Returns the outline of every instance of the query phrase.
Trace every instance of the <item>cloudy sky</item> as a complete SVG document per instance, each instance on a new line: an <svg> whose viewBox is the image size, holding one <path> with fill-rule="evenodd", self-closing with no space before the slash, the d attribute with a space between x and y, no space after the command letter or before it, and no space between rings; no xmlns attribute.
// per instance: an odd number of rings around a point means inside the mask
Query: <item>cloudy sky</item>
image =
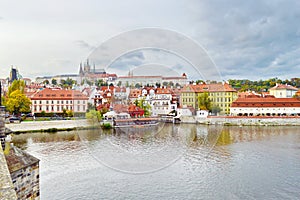
<svg viewBox="0 0 300 200"><path fill-rule="evenodd" d="M245 78L256 80L274 77L285 78L300 77L300 0L262 0L256 1L222 0L158 0L144 1L136 0L120 1L112 0L68 0L64 1L54 0L50 1L38 0L13 1L0 1L0 78L7 78L12 65L18 68L23 77L35 78L37 76L78 73L79 64L91 56L95 50L105 42L125 32L148 27L153 27L173 31L184 37L189 38L205 50L220 73L221 78L225 80L232 78ZM165 65L180 74L190 69L189 62L164 51L142 50L129 52L116 57L109 70L114 70L122 75L128 72L128 66L146 66L153 62L157 66ZM102 68L101 63L96 63L96 68Z"/></svg>

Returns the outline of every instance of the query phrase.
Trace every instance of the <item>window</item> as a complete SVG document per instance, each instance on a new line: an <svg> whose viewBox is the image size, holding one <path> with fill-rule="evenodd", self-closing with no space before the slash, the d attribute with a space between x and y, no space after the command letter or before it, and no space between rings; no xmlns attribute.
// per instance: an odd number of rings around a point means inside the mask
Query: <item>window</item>
<svg viewBox="0 0 300 200"><path fill-rule="evenodd" d="M47 112L49 110L49 106L47 104L46 109Z"/></svg>
<svg viewBox="0 0 300 200"><path fill-rule="evenodd" d="M67 99L66 104L68 104L68 100Z"/></svg>
<svg viewBox="0 0 300 200"><path fill-rule="evenodd" d="M72 104L72 100L71 99L70 104Z"/></svg>
<svg viewBox="0 0 300 200"><path fill-rule="evenodd" d="M80 100L78 100L77 103L80 104Z"/></svg>
<svg viewBox="0 0 300 200"><path fill-rule="evenodd" d="M87 110L85 109L85 105L83 105L83 111Z"/></svg>
<svg viewBox="0 0 300 200"><path fill-rule="evenodd" d="M57 106L57 111L59 111L59 108L61 107Z"/></svg>
<svg viewBox="0 0 300 200"><path fill-rule="evenodd" d="M78 105L77 107L77 111L80 111L80 106Z"/></svg>
<svg viewBox="0 0 300 200"><path fill-rule="evenodd" d="M41 107L40 105L39 110L42 111L42 106Z"/></svg>
<svg viewBox="0 0 300 200"><path fill-rule="evenodd" d="M39 104L42 104L42 101L40 99Z"/></svg>
<svg viewBox="0 0 300 200"><path fill-rule="evenodd" d="M54 101L52 99L51 103L54 104Z"/></svg>
<svg viewBox="0 0 300 200"><path fill-rule="evenodd" d="M37 103L35 99L34 104L36 104Z"/></svg>
<svg viewBox="0 0 300 200"><path fill-rule="evenodd" d="M37 111L37 106L35 105L34 107L34 111Z"/></svg>
<svg viewBox="0 0 300 200"><path fill-rule="evenodd" d="M59 104L59 100L58 99L57 104Z"/></svg>
<svg viewBox="0 0 300 200"><path fill-rule="evenodd" d="M49 101L47 99L46 104L49 104Z"/></svg>
<svg viewBox="0 0 300 200"><path fill-rule="evenodd" d="M54 106L51 106L51 110L54 111Z"/></svg>
<svg viewBox="0 0 300 200"><path fill-rule="evenodd" d="M64 107L62 105L61 107L61 111L63 111Z"/></svg>
<svg viewBox="0 0 300 200"><path fill-rule="evenodd" d="M61 104L63 104L63 100L62 99Z"/></svg>

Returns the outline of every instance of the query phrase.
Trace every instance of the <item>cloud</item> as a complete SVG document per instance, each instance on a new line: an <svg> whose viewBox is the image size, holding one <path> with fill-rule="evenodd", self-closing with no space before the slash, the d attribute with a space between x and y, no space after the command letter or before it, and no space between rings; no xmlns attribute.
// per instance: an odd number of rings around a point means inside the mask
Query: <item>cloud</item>
<svg viewBox="0 0 300 200"><path fill-rule="evenodd" d="M89 44L83 40L78 40L74 42L82 48L90 50L94 50L96 47Z"/></svg>
<svg viewBox="0 0 300 200"><path fill-rule="evenodd" d="M142 51L135 51L126 54L116 59L109 67L110 68L121 69L125 71L123 72L127 72L133 67L139 66L143 64L145 59L144 55Z"/></svg>
<svg viewBox="0 0 300 200"><path fill-rule="evenodd" d="M204 46L206 46L211 56L215 61L221 72L224 78L250 78L254 79L271 76L284 76L281 70L268 72L269 67L272 62L281 55L289 54L289 60L299 60L300 54L291 53L300 46L299 28L298 23L300 19L299 1L261 1L241 2L236 0L232 0L223 5L218 1L201 1L195 9L193 13L196 32L195 36L198 41L204 41ZM294 69L292 62L285 62L285 68ZM295 70L295 76L300 76L299 70Z"/></svg>
<svg viewBox="0 0 300 200"><path fill-rule="evenodd" d="M98 44L119 33L145 27L156 27L180 32L196 41L204 47L216 64L224 79L235 78L242 78L255 79L287 76L291 75L300 77L298 61L300 56L297 52L300 46L300 30L299 26L300 16L300 1L296 0L279 1L259 0L250 1L230 0L225 2L217 0L205 0L201 1L193 0L179 0L175 3L170 0L159 2L155 0L149 2L132 0L126 3L116 2L120 7L103 0L95 1L77 2L73 4L69 4L63 1L54 1L56 3L38 4L39 9L35 9L32 2L21 3L18 7L8 1L1 4L2 11L1 15L10 20L5 24L2 16L0 19L3 30L0 39L1 66L8 66L15 63L22 67L27 66L23 71L29 72L33 66L39 66L42 75L49 67L43 64L45 60L58 59L67 59L73 62L68 68L70 72L77 72L77 64L89 57L86 55L95 49L94 44ZM184 70L187 65L170 56L165 56L161 50L157 49L158 54L143 51L141 55L125 55L115 61L112 66L117 71L120 66L126 70L130 66L143 64L147 61L173 66L176 71ZM134 40L123 41L122 45L116 44L113 49L102 46L101 54L96 54L96 57L91 56L90 60L95 63L97 67L106 67L112 59L124 53L124 46L130 46L135 41L142 41L143 34L135 35ZM183 44L180 37L176 43L174 37L170 38L162 34L148 40L155 43L165 40L167 47L172 47L167 44L168 39L173 39L171 44ZM187 54L194 58L195 51L187 52L188 48L182 48L181 56ZM175 67L177 63L184 68ZM63 9L68 6L68 13ZM0 76L7 76L1 72ZM12 8L16 11L10 12Z"/></svg>

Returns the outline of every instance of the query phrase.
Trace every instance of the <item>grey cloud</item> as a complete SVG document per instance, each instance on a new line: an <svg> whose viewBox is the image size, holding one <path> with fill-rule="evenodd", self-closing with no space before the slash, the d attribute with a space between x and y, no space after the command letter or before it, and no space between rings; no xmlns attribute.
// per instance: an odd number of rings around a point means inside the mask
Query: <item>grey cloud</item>
<svg viewBox="0 0 300 200"><path fill-rule="evenodd" d="M194 23L197 24L197 40L206 42L204 45L208 48L211 56L215 61L223 76L228 78L239 78L236 76L254 78L260 76L282 76L286 69L294 69L296 64L293 62L299 62L300 54L291 53L300 46L299 27L298 23L300 19L299 1L276 1L272 2L268 1L256 1L242 2L233 0L221 5L219 1L202 1L198 5L199 10L194 9ZM279 64L276 68L270 64L276 59ZM296 70L294 76L300 76L299 70ZM215 13L210 16L209 13Z"/></svg>
<svg viewBox="0 0 300 200"><path fill-rule="evenodd" d="M90 50L94 50L96 47L89 44L83 40L78 40L74 42L82 48L89 49Z"/></svg>

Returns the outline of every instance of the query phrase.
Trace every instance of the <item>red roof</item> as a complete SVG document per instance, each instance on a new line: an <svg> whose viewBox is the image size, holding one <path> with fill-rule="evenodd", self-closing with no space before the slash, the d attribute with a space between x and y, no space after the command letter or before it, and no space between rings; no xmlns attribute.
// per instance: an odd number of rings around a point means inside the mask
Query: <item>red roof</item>
<svg viewBox="0 0 300 200"><path fill-rule="evenodd" d="M191 84L184 86L182 91L185 92L219 92L235 92L237 91L233 88L227 83L221 84L223 83L208 84L202 83L204 84L196 84L198 85Z"/></svg>
<svg viewBox="0 0 300 200"><path fill-rule="evenodd" d="M298 91L298 89L297 88L290 85L284 84L275 84L277 85L273 87L268 90L283 90L281 89L291 90Z"/></svg>
<svg viewBox="0 0 300 200"><path fill-rule="evenodd" d="M44 100L49 99L66 100L70 100L74 99L79 100L88 100L88 97L83 94L79 91L75 90L55 89L46 88L44 89L39 91L34 94L31 98L31 100Z"/></svg>
<svg viewBox="0 0 300 200"><path fill-rule="evenodd" d="M238 98L232 103L231 107L300 107L300 100L293 98Z"/></svg>
<svg viewBox="0 0 300 200"><path fill-rule="evenodd" d="M156 94L171 94L171 93L170 89L166 88L157 88L156 90Z"/></svg>

